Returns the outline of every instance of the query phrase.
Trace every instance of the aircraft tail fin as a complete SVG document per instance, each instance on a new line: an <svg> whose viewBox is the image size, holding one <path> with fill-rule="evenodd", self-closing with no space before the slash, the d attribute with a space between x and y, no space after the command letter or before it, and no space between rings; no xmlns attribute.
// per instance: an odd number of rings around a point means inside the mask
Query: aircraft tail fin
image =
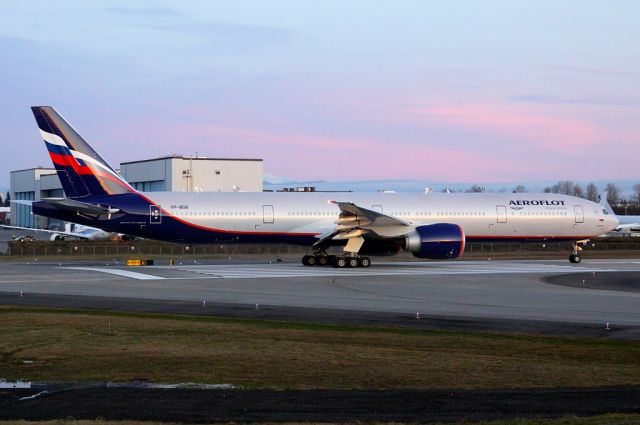
<svg viewBox="0 0 640 425"><path fill-rule="evenodd" d="M606 190L601 197L599 204L610 214L614 216L616 216L615 212L612 209L608 201L608 193Z"/></svg>
<svg viewBox="0 0 640 425"><path fill-rule="evenodd" d="M115 195L136 192L66 121L50 106L35 106L31 108L43 139L62 185L67 198L79 198L93 196Z"/></svg>

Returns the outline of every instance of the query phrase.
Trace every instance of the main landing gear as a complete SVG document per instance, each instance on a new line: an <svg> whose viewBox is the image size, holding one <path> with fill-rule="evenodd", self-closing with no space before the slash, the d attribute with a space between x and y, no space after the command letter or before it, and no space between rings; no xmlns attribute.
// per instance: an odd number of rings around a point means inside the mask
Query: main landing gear
<svg viewBox="0 0 640 425"><path fill-rule="evenodd" d="M323 253L312 255L305 255L302 259L302 264L306 266L325 266L330 265L336 268L343 268L347 267L351 268L362 267L369 267L371 264L369 257L363 257L356 255L343 256L327 255Z"/></svg>

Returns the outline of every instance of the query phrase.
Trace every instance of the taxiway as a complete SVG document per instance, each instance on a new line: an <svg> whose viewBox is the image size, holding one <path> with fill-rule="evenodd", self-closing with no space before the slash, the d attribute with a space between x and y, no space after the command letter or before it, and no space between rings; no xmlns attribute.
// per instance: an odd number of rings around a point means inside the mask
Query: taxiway
<svg viewBox="0 0 640 425"><path fill-rule="evenodd" d="M220 261L204 264L184 263L171 266L126 267L116 263L3 263L0 281L0 304L48 305L282 319L289 318L324 322L353 323L371 322L381 324L417 326L415 318L425 327L523 331L538 333L583 334L617 331L620 337L640 338L640 260L589 260L577 265L552 260L520 261L383 262L366 269L335 269L328 267L305 267L296 263L254 264L233 264Z"/></svg>

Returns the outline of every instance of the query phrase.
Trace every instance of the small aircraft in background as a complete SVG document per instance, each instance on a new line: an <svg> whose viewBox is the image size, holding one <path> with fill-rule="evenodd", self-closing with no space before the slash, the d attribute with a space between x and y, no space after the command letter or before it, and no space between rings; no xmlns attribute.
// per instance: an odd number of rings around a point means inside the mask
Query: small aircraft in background
<svg viewBox="0 0 640 425"><path fill-rule="evenodd" d="M612 231L619 232L628 231L632 233L636 233L640 232L640 216L636 215L617 215L615 214L607 200L607 195L606 191L604 195L601 199L600 203L603 207L607 211L618 219L618 226Z"/></svg>
<svg viewBox="0 0 640 425"><path fill-rule="evenodd" d="M66 237L73 237L86 240L129 240L134 238L120 233L110 232L87 226L79 225L70 223L66 223L65 230L57 230L41 229L25 227L4 225L0 225L0 227L8 229L23 230L45 233L49 235L49 240L54 241L60 241L65 240Z"/></svg>

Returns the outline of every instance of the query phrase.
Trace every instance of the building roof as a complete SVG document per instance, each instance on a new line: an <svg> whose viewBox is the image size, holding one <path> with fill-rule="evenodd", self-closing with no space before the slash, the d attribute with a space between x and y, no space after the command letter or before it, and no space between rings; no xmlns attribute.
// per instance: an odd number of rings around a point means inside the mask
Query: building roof
<svg viewBox="0 0 640 425"><path fill-rule="evenodd" d="M44 171L52 171L52 173L56 173L56 169L47 167L37 166L38 167L33 167L25 169L15 170L11 170L10 173L24 172L27 171L35 171L39 170Z"/></svg>
<svg viewBox="0 0 640 425"><path fill-rule="evenodd" d="M133 161L121 162L121 165L128 164L132 164L148 162L167 160L176 159L188 160L207 161L245 161L262 162L263 159L237 158L220 158L198 157L193 157L178 155L169 155L165 156L156 158L140 160Z"/></svg>

